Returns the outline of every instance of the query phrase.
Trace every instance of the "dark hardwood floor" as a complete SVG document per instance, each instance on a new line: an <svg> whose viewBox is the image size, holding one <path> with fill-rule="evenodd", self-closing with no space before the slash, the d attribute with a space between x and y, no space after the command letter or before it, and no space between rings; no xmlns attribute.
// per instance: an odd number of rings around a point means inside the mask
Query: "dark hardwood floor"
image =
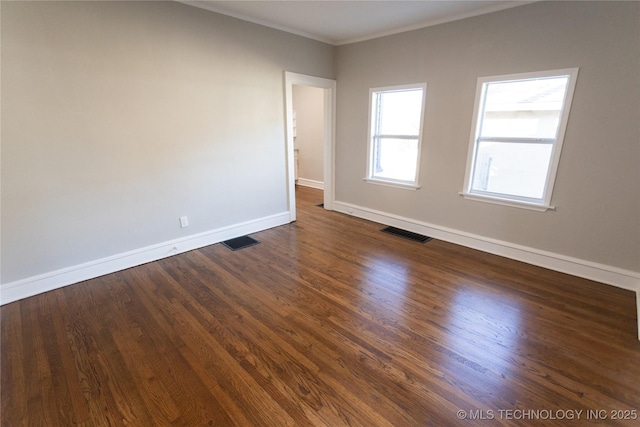
<svg viewBox="0 0 640 427"><path fill-rule="evenodd" d="M435 240L421 244L379 232L380 225L316 207L323 199L320 191L298 187L298 222L251 235L262 243L233 253L221 243L4 305L1 309L1 426L177 426L355 426L640 425L640 343L637 336L634 293Z"/></svg>

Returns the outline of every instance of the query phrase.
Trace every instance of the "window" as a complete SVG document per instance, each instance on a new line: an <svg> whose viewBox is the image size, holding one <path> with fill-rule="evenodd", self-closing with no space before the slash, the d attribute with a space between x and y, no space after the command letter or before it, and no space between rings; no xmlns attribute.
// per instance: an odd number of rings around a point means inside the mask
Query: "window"
<svg viewBox="0 0 640 427"><path fill-rule="evenodd" d="M578 71L576 68L506 76L480 78L477 85L476 100L465 180L464 197L543 210L550 209L551 196Z"/></svg>
<svg viewBox="0 0 640 427"><path fill-rule="evenodd" d="M367 181L416 189L418 185L418 169L420 154L424 96L426 89L426 84L412 85L370 89L370 123L369 148Z"/></svg>

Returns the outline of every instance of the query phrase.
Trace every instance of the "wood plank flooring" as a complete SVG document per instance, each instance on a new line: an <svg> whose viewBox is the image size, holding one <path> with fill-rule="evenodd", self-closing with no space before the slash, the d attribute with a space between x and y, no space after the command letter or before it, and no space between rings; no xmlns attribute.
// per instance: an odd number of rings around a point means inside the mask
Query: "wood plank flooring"
<svg viewBox="0 0 640 427"><path fill-rule="evenodd" d="M323 193L302 187L297 189L298 222L251 235L262 243L236 252L218 244L46 293L1 307L1 426L349 426L640 425L640 344L636 336L635 294L626 291L435 240L421 244L379 232L381 225L318 208Z"/></svg>

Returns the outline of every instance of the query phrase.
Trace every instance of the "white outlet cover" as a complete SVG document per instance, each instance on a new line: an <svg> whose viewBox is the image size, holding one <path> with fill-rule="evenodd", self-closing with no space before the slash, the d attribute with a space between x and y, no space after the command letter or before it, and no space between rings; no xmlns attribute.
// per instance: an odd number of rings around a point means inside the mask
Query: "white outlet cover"
<svg viewBox="0 0 640 427"><path fill-rule="evenodd" d="M183 216L179 218L181 227L183 228L188 226L189 225L188 218L187 216Z"/></svg>

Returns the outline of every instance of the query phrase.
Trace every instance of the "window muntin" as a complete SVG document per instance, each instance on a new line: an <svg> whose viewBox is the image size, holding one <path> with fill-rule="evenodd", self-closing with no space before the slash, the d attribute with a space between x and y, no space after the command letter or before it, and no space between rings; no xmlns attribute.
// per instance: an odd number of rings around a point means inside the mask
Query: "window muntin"
<svg viewBox="0 0 640 427"><path fill-rule="evenodd" d="M578 69L569 69L519 75L482 78L478 79L478 88L472 138L470 144L470 153L465 181L465 194L484 198L543 206L545 210L549 205L563 137Z"/></svg>
<svg viewBox="0 0 640 427"><path fill-rule="evenodd" d="M371 89L370 119L369 156L367 180L416 187L418 180L418 166L419 162L424 98L426 84Z"/></svg>

